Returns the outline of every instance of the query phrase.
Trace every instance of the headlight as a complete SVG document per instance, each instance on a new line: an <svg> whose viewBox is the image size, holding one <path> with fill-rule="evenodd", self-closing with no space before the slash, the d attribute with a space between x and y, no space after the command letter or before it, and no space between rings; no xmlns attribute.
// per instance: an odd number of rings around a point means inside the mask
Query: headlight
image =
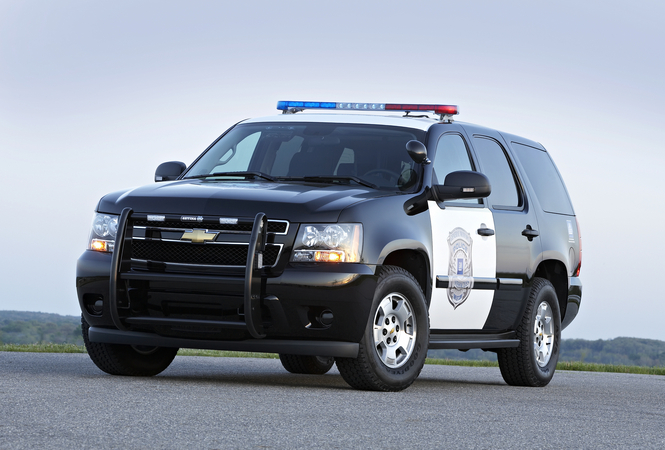
<svg viewBox="0 0 665 450"><path fill-rule="evenodd" d="M361 224L301 224L297 235L291 260L293 262L360 262L363 239L363 229Z"/></svg>
<svg viewBox="0 0 665 450"><path fill-rule="evenodd" d="M96 213L94 217L88 245L88 249L104 252L113 252L118 226L118 215L113 215Z"/></svg>

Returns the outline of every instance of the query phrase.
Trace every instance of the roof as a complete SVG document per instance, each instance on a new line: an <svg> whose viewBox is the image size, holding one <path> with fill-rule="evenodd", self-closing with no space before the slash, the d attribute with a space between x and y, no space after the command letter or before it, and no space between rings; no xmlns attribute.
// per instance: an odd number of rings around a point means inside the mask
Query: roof
<svg viewBox="0 0 665 450"><path fill-rule="evenodd" d="M394 126L419 129L427 132L432 125L439 123L436 119L432 118L406 117L400 115L396 115L345 113L324 114L320 113L310 113L300 112L296 114L282 114L271 116L248 119L242 123L286 122L304 122L363 124Z"/></svg>

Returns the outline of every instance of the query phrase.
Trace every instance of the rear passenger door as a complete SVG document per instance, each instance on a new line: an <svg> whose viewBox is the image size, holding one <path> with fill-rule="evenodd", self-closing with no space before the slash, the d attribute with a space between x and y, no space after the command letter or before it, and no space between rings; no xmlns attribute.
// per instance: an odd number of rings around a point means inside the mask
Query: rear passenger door
<svg viewBox="0 0 665 450"><path fill-rule="evenodd" d="M495 293L494 302L483 329L499 331L514 328L522 313L522 306L529 293L531 279L541 253L541 241L539 235L539 228L535 211L530 204L528 196L499 134L485 129L478 133L470 131L472 145L479 163L479 169L489 178L492 188L491 194L485 201L492 213L496 240L496 276L499 280L499 288Z"/></svg>

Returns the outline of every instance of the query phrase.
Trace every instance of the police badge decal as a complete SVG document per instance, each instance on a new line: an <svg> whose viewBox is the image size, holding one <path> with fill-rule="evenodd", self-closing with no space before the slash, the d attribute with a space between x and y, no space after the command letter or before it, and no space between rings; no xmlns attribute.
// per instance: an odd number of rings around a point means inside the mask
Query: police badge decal
<svg viewBox="0 0 665 450"><path fill-rule="evenodd" d="M448 239L450 258L448 274L449 278L449 285L447 291L449 301L453 307L455 309L467 300L473 285L472 250L473 241L470 234L461 228L457 227L450 232Z"/></svg>

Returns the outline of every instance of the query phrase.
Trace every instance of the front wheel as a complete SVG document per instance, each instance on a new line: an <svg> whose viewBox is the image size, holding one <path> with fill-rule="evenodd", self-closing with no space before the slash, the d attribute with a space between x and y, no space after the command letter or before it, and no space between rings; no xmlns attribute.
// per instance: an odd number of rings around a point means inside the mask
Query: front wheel
<svg viewBox="0 0 665 450"><path fill-rule="evenodd" d="M547 385L553 377L558 360L561 331L560 315L558 301L554 287L548 280L535 277L530 293L526 309L521 322L516 331L520 343L518 347L501 349L497 353L500 370L503 378L509 385L520 386L542 387Z"/></svg>
<svg viewBox="0 0 665 450"><path fill-rule="evenodd" d="M138 376L153 376L159 374L169 366L178 352L178 348L153 347L100 343L90 342L88 334L89 325L82 316L82 332L84 343L90 358L97 367L108 374L115 375Z"/></svg>
<svg viewBox="0 0 665 450"><path fill-rule="evenodd" d="M429 339L429 319L424 295L419 285L413 276L402 268L387 266L382 268L375 293L368 323L360 344L358 358L336 358L336 363L341 375L348 384L357 389L384 391L400 391L411 385L418 376L425 362Z"/></svg>

